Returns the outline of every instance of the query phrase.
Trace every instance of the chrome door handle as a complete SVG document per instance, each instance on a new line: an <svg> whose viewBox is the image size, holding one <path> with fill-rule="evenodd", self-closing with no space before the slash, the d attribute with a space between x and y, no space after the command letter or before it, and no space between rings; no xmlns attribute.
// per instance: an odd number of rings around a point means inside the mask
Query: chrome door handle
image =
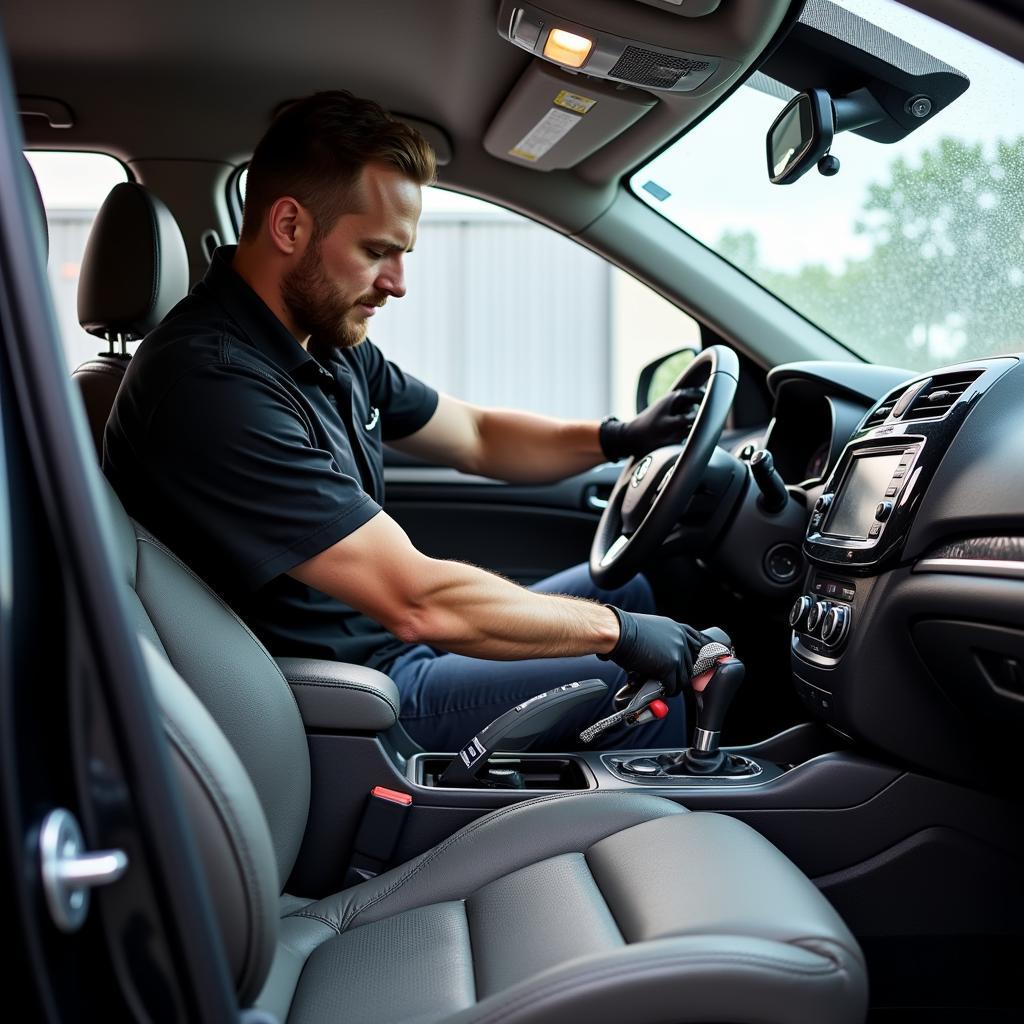
<svg viewBox="0 0 1024 1024"><path fill-rule="evenodd" d="M59 808L50 812L43 821L39 836L40 864L44 894L51 918L60 931L74 932L83 924L88 911L91 889L115 882L123 876L128 866L128 858L122 850L86 852L81 831L76 818L67 810Z"/></svg>
<svg viewBox="0 0 1024 1024"><path fill-rule="evenodd" d="M601 487L597 485L590 485L584 489L583 500L583 504L586 509L598 512L602 512L608 505L611 488L607 486ZM606 493L602 497L602 491Z"/></svg>

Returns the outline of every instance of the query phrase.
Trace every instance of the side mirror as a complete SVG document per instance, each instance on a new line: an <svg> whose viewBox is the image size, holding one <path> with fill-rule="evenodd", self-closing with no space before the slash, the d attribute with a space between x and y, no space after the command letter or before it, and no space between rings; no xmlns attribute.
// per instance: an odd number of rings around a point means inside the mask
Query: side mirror
<svg viewBox="0 0 1024 1024"><path fill-rule="evenodd" d="M660 357L647 364L641 371L638 380L636 398L636 412L640 412L666 394L680 374L698 354L696 349L685 348Z"/></svg>
<svg viewBox="0 0 1024 1024"><path fill-rule="evenodd" d="M788 102L767 133L767 157L769 178L773 184L789 184L799 179L825 156L832 144L835 132L832 102L828 93L821 89L814 89L796 95Z"/></svg>

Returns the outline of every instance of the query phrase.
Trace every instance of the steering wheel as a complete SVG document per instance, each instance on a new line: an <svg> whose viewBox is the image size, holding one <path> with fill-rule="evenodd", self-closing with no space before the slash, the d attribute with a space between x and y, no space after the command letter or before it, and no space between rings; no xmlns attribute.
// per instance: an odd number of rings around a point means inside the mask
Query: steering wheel
<svg viewBox="0 0 1024 1024"><path fill-rule="evenodd" d="M728 418L739 379L739 359L732 349L718 344L704 349L685 369L669 390L706 387L689 435L678 444L661 447L641 458L631 457L617 479L595 533L588 563L593 583L605 589L616 589L634 576L680 520L705 471Z"/></svg>

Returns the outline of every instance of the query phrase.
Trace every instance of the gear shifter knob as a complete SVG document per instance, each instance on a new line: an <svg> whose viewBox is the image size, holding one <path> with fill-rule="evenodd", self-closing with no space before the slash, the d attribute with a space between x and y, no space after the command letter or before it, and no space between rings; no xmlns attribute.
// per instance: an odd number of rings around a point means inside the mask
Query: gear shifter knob
<svg viewBox="0 0 1024 1024"><path fill-rule="evenodd" d="M712 677L701 691L696 694L697 722L693 747L700 753L717 753L720 733L729 708L744 679L745 671L743 663L735 658L731 657L716 664Z"/></svg>

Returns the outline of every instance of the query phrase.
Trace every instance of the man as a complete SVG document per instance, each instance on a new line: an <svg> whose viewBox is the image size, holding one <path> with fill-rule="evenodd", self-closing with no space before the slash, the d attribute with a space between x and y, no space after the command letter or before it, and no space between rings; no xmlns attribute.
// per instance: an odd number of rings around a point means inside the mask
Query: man
<svg viewBox="0 0 1024 1024"><path fill-rule="evenodd" d="M257 147L249 168L243 228L237 249L219 249L205 278L143 343L132 361L107 426L103 466L129 511L225 596L275 655L303 655L370 665L392 674L402 694L402 719L411 735L428 749L454 749L503 710L549 687L596 675L618 688L628 672L665 681L675 710L660 723L608 733L606 746L674 745L682 742L681 690L703 640L695 629L655 615L650 587L640 578L614 594L600 594L579 569L529 591L474 566L426 557L383 510L382 443L469 472L519 482L555 481L612 458L643 453L682 438L683 419L667 399L630 422L571 422L511 411L482 409L438 393L390 363L366 338L368 322L387 301L404 295L403 259L415 243L423 187L435 178L434 158L423 138L370 102L332 91L297 101L278 116ZM584 707L543 740L547 747L574 747L580 728L611 710L610 701Z"/></svg>

